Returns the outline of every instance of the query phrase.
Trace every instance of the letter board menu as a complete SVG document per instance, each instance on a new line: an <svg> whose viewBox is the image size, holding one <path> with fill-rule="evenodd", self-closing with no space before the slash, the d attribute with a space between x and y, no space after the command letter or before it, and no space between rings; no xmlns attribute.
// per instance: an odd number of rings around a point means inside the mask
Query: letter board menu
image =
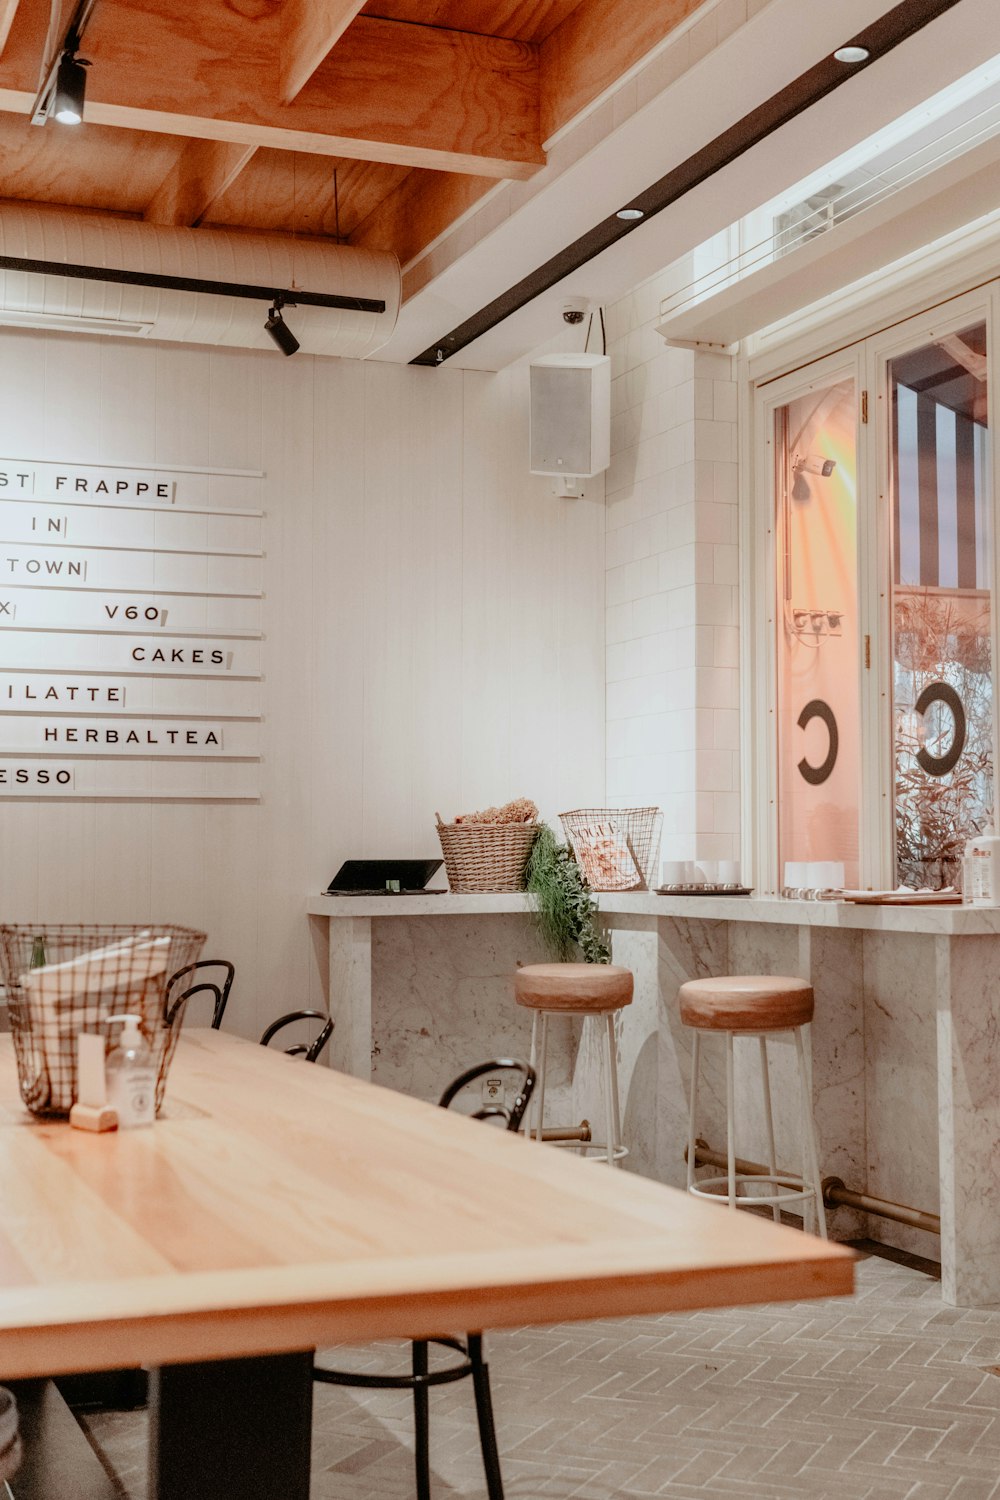
<svg viewBox="0 0 1000 1500"><path fill-rule="evenodd" d="M211 471L191 472L1 459L0 478L0 798L90 797L95 798L255 799L259 795L260 655L262 596L262 511L245 505L263 476Z"/></svg>

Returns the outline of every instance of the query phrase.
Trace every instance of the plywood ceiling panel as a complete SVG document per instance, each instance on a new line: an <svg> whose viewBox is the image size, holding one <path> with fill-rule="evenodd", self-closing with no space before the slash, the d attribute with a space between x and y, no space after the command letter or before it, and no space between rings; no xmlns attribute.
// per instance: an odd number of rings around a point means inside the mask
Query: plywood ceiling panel
<svg viewBox="0 0 1000 1500"><path fill-rule="evenodd" d="M346 238L409 174L408 168L307 154L260 149L222 196L214 202L205 222L293 233L335 235L334 176L336 171L341 236Z"/></svg>
<svg viewBox="0 0 1000 1500"><path fill-rule="evenodd" d="M88 125L85 129L51 122L42 128L32 126L26 117L0 112L0 197L75 206L121 213L141 213L185 145L185 140L171 136Z"/></svg>
<svg viewBox="0 0 1000 1500"><path fill-rule="evenodd" d="M576 8L582 0L368 0L361 14L418 24L448 28L534 43L542 43Z"/></svg>
<svg viewBox="0 0 1000 1500"><path fill-rule="evenodd" d="M405 266L444 234L501 181L530 178L546 160L542 140L576 115L689 15L701 0L366 0L123 0L98 0L81 49L91 61L84 126L30 126L27 118L40 76L51 0L0 0L0 35L10 26L0 65L0 197L142 216L150 222L329 236L394 251ZM64 27L75 0L59 0Z"/></svg>

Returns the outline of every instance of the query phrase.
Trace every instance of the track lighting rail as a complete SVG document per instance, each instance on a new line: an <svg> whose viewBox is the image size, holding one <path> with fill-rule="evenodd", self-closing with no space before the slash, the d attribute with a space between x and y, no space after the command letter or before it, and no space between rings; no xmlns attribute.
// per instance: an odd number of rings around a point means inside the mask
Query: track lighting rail
<svg viewBox="0 0 1000 1500"><path fill-rule="evenodd" d="M386 309L385 300L230 282L43 260L23 257L0 255L0 269L30 274L41 274L116 284L230 297L276 304L320 307L382 314Z"/></svg>

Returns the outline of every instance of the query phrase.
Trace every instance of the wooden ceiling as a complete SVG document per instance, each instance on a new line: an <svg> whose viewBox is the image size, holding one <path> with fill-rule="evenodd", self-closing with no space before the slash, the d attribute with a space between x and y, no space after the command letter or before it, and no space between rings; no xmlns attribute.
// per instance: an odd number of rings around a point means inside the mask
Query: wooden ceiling
<svg viewBox="0 0 1000 1500"><path fill-rule="evenodd" d="M30 125L49 23L50 0L0 0L0 199L60 204L176 225L212 225L325 236L395 253L405 265L500 180L528 178L546 162L542 143L594 101L701 4L701 0L242 0L98 0L80 52L91 61L84 125ZM72 0L62 0L64 21L72 11Z"/></svg>

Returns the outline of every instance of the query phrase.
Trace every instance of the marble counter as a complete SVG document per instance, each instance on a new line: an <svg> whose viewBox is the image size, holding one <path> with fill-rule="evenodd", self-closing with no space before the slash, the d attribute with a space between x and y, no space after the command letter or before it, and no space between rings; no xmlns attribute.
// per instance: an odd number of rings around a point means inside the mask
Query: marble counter
<svg viewBox="0 0 1000 1500"><path fill-rule="evenodd" d="M603 914L664 917L896 932L953 935L1000 935L1000 908L975 908L958 905L898 907L857 904L840 901L801 901L771 897L658 895L654 893L599 894L596 900ZM533 899L524 893L470 895L443 893L434 895L335 897L320 895L307 899L308 915L337 919L361 917L465 916L530 913Z"/></svg>
<svg viewBox="0 0 1000 1500"><path fill-rule="evenodd" d="M942 1261L944 1299L968 1307L1000 1302L1000 1089L996 1060L1000 1026L1000 911L959 907L877 907L770 899L619 894L599 897L615 958L635 973L635 996L617 1030L628 1166L665 1182L683 1183L691 1037L679 1023L675 994L683 979L727 972L794 974L810 981L817 996L811 1035L812 1094L823 1176L839 1176L850 1187L941 1215L942 1237L840 1209L830 1219L838 1238L866 1235ZM335 1022L331 1064L429 1099L462 1067L499 1053L527 1054L531 1020L512 1003L510 976L517 963L544 961L527 895L442 896L310 898L307 905L318 960L325 967ZM566 1124L599 1117L599 1059L578 1024L567 1020L556 1043L556 1107ZM800 1139L792 1046L777 1038L769 1044L782 1166L796 1170ZM764 1160L754 1042L747 1041L738 1060L737 1138L740 1154ZM716 1150L724 1147L722 1050L706 1045L701 1134Z"/></svg>

